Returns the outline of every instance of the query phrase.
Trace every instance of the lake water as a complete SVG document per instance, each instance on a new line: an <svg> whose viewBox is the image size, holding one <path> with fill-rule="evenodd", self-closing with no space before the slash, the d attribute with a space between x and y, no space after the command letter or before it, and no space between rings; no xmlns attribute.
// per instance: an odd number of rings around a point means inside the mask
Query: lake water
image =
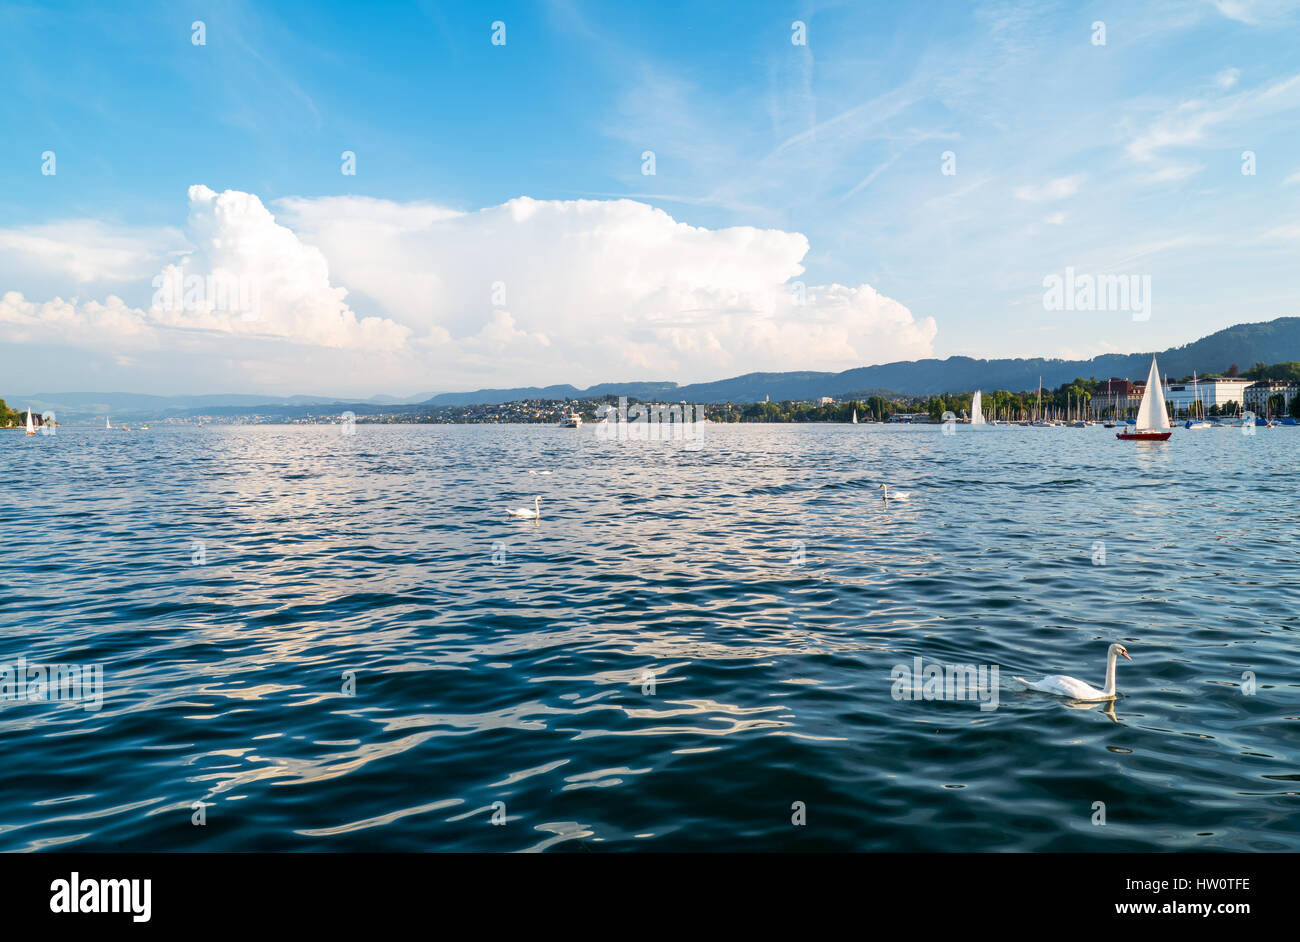
<svg viewBox="0 0 1300 942"><path fill-rule="evenodd" d="M0 433L0 663L100 665L103 706L65 700L0 700L0 849L149 850L1163 850L1300 851L1300 553L1295 513L1300 429L1176 431L1168 444L1120 443L1109 430L847 426L707 426L702 445L597 441L590 428L357 426L352 436L335 427L162 427L132 433L68 427L49 437ZM998 667L997 701L900 698L891 673L921 664ZM1127 645L1114 711L1026 691L1013 678L1067 672L1100 687L1109 642ZM530 505L541 495L541 521L510 521L502 508ZM879 482L912 496L884 503Z"/></svg>

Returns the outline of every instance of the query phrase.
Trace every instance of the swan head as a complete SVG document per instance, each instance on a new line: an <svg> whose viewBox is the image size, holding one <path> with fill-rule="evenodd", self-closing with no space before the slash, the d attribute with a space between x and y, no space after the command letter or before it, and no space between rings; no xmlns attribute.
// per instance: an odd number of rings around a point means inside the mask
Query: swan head
<svg viewBox="0 0 1300 942"><path fill-rule="evenodd" d="M1110 645L1108 653L1111 657L1118 655L1123 657L1128 660L1132 661L1132 659L1123 645L1118 643L1114 643Z"/></svg>

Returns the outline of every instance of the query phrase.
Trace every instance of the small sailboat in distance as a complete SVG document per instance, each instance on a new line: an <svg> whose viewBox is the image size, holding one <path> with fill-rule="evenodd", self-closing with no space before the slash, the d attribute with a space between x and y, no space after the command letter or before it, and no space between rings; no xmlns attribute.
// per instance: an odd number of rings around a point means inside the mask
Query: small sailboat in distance
<svg viewBox="0 0 1300 942"><path fill-rule="evenodd" d="M982 412L982 396L980 390L976 390L972 400L970 425L985 425L986 421Z"/></svg>
<svg viewBox="0 0 1300 942"><path fill-rule="evenodd" d="M858 424L858 418L857 413L855 408L852 414L852 421L851 419L852 424Z"/></svg>
<svg viewBox="0 0 1300 942"><path fill-rule="evenodd" d="M111 422L111 420L106 415L106 423L105 428L108 429L112 429Z"/></svg>
<svg viewBox="0 0 1300 942"><path fill-rule="evenodd" d="M1154 355L1139 408L1137 418L1131 430L1127 428L1116 435L1117 439L1139 441L1165 441L1171 437L1171 426L1166 412L1165 401Z"/></svg>
<svg viewBox="0 0 1300 942"><path fill-rule="evenodd" d="M32 414L29 406L26 416L26 426L25 435L36 435Z"/></svg>
<svg viewBox="0 0 1300 942"><path fill-rule="evenodd" d="M1193 403L1191 409L1191 416L1184 425L1185 429L1194 430L1208 429L1213 427L1205 418L1203 404L1200 399L1196 374L1194 370L1193 375Z"/></svg>

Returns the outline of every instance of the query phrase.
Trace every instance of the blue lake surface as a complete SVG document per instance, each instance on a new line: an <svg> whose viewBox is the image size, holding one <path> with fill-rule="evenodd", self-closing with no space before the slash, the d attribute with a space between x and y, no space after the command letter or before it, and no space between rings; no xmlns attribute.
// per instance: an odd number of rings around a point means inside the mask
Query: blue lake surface
<svg viewBox="0 0 1300 942"><path fill-rule="evenodd" d="M1300 851L1300 547L1296 519L1297 429L1176 431L1168 444L1118 442L1106 429L988 428L708 425L698 452L673 443L598 441L589 427L359 425L351 436L334 426L163 428L133 432L67 427L48 437L0 432L0 663L102 665L103 707L52 700L0 700L0 850L451 850ZM898 700L892 670L922 663L999 667L996 710L970 700ZM1126 644L1113 711L1027 691L1012 678L1067 672L1100 687L1109 642ZM503 508L530 505L542 496L540 522L509 520ZM912 496L884 503L879 483Z"/></svg>

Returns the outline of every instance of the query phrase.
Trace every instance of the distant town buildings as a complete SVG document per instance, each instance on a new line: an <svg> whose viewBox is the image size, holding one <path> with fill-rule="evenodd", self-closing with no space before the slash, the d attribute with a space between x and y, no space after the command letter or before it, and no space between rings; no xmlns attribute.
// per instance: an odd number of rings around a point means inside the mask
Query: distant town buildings
<svg viewBox="0 0 1300 942"><path fill-rule="evenodd" d="M1247 399L1249 388L1262 385L1243 378L1211 377L1192 381L1164 382L1162 389L1166 402L1175 415L1188 415L1200 411L1207 413L1215 409L1230 409L1251 408ZM1093 416L1108 415L1122 415L1140 405L1145 386L1145 382L1134 382L1116 377L1101 383L1093 394L1089 404Z"/></svg>
<svg viewBox="0 0 1300 942"><path fill-rule="evenodd" d="M1292 401L1300 391L1300 387L1294 381L1274 380L1261 380L1250 385L1245 389L1244 396L1245 408L1261 416L1268 414L1276 415L1289 413ZM1270 409L1270 401L1275 394L1282 396L1281 409L1276 408L1276 404Z"/></svg>
<svg viewBox="0 0 1300 942"><path fill-rule="evenodd" d="M1112 378L1098 386L1089 403L1093 416L1104 414L1121 414L1130 408L1136 408L1140 403L1145 383L1136 383L1120 378Z"/></svg>

